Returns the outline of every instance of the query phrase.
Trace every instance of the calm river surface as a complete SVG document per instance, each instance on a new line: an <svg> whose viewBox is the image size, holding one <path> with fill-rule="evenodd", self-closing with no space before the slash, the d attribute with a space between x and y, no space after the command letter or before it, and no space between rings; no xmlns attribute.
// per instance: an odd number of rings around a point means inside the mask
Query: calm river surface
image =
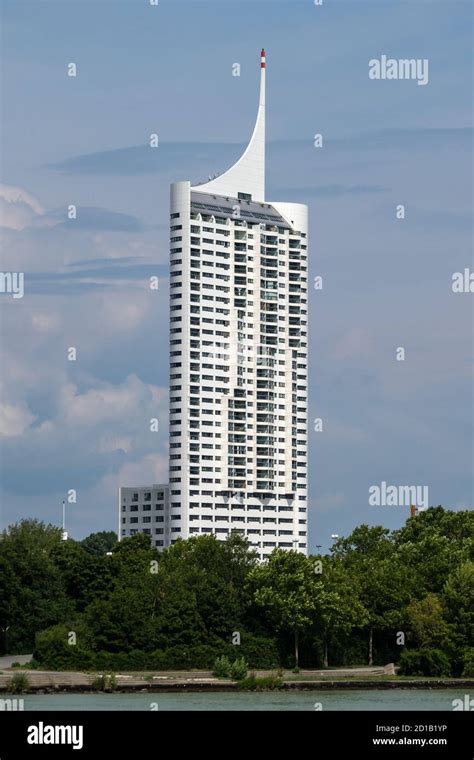
<svg viewBox="0 0 474 760"><path fill-rule="evenodd" d="M399 710L452 710L452 699L464 698L464 691L456 689L436 690L415 689L415 690L388 690L306 691L278 693L267 692L255 693L203 693L90 694L40 695L24 695L24 711L51 710L90 711L110 710L117 711L131 710L140 711L153 709L161 711L180 711L184 710L201 711L257 711L261 710L284 711L315 711L315 703L321 703L322 709L335 711L354 710Z"/></svg>

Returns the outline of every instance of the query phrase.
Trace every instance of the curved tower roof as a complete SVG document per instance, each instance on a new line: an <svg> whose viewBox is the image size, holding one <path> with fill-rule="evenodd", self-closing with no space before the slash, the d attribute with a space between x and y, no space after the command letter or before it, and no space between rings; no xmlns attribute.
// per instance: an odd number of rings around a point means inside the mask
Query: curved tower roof
<svg viewBox="0 0 474 760"><path fill-rule="evenodd" d="M243 154L233 166L219 176L205 183L192 187L198 191L225 196L237 197L239 192L250 194L253 200L260 202L265 202L265 75L266 59L265 50L261 49L261 71L259 103L256 123L249 143Z"/></svg>

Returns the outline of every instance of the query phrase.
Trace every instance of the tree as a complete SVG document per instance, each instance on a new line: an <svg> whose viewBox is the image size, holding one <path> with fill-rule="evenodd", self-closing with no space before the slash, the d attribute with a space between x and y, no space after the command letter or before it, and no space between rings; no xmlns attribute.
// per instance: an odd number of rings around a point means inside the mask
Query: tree
<svg viewBox="0 0 474 760"><path fill-rule="evenodd" d="M110 558L105 556L96 556L91 554L83 548L82 542L72 540L63 541L52 549L51 557L62 578L65 590L69 598L73 601L78 612L84 611L88 604L93 601L96 597L103 598L108 595L112 586L112 576Z"/></svg>
<svg viewBox="0 0 474 760"><path fill-rule="evenodd" d="M321 561L322 572L319 576L321 585L317 614L316 627L320 631L322 636L324 653L323 657L324 667L329 667L329 649L331 642L336 636L347 635L354 628L364 626L368 621L368 614L360 600L356 579L350 575L344 565L337 557L325 557L322 561L313 556L312 562Z"/></svg>
<svg viewBox="0 0 474 760"><path fill-rule="evenodd" d="M428 593L423 599L419 600L413 599L407 607L406 612L407 626L412 633L417 646L424 648L443 648L446 643L449 636L448 626L443 616L443 608L439 597L433 593Z"/></svg>
<svg viewBox="0 0 474 760"><path fill-rule="evenodd" d="M200 662L204 668L220 653L232 652L235 631L242 635L241 650L253 662L275 664L294 650L294 660L299 663L301 645L318 644L307 656L316 664L322 643L324 662L359 663L368 644L369 663L386 655L397 657L399 650L395 635L403 624L419 648L417 655L410 649L405 661L421 658L425 669L438 658L440 646L449 660L451 672L460 674L467 668L474 627L474 564L471 558L474 521L469 513L453 513L438 507L408 519L405 526L394 533L380 526L359 525L347 538L338 539L330 556L308 558L294 551L275 550L265 563L260 564L246 539L232 534L225 543L206 535L179 541L160 553L152 546L148 535L139 534L112 545L113 534L92 534L85 542L63 541L59 528L32 520L23 520L0 535L0 649L18 652L32 652L35 641L44 661L77 667L82 663L115 663L115 667L143 667L152 662L164 667L190 667ZM77 646L69 646L70 632L77 634Z"/></svg>
<svg viewBox="0 0 474 760"><path fill-rule="evenodd" d="M347 538L338 540L333 548L333 555L344 563L347 571L353 578L355 587L359 589L360 600L365 609L368 629L368 664L373 665L373 646L374 632L395 628L401 621L404 607L410 599L415 579L406 568L395 549L389 530L379 526L371 527L362 524Z"/></svg>
<svg viewBox="0 0 474 760"><path fill-rule="evenodd" d="M312 563L303 555L294 551L275 549L266 562L254 568L250 573L248 579L253 600L256 606L263 608L266 614L278 631L288 631L294 635L294 646L295 664L299 665L299 641L301 634L308 630L312 622L319 602L320 586L316 578Z"/></svg>
<svg viewBox="0 0 474 760"><path fill-rule="evenodd" d="M393 542L401 561L417 579L416 595L421 596L429 592L441 593L447 577L461 564L469 560L474 533L474 513L470 511L453 512L439 507L432 507L413 518L409 518L404 526L393 533Z"/></svg>
<svg viewBox="0 0 474 760"><path fill-rule="evenodd" d="M468 561L455 569L447 579L443 588L442 597L446 618L460 639L460 644L464 647L473 645L474 637L474 562Z"/></svg>
<svg viewBox="0 0 474 760"><path fill-rule="evenodd" d="M1 545L0 547L0 653L8 654L9 648L9 632L17 617L18 602L20 594L19 580L15 573L11 564L7 558L1 555Z"/></svg>
<svg viewBox="0 0 474 760"><path fill-rule="evenodd" d="M81 541L81 545L87 552L96 557L103 556L112 550L118 542L117 534L113 531L102 531L100 532L92 533Z"/></svg>
<svg viewBox="0 0 474 760"><path fill-rule="evenodd" d="M163 553L160 566L166 578L172 578L172 586L195 592L197 609L211 640L216 637L230 641L232 632L243 628L244 599L244 589L245 579L250 571L257 563L256 556L246 540L237 535L230 536L225 542L220 542L213 535L193 537L186 541L179 541L170 547Z"/></svg>
<svg viewBox="0 0 474 760"><path fill-rule="evenodd" d="M19 653L32 651L36 632L60 622L72 612L74 606L67 597L61 575L52 558L53 551L61 544L61 530L54 526L45 524L36 520L23 520L11 526L0 536L0 562L4 568L8 568L0 589L0 605L8 619L0 623L0 627L4 629L8 626L9 649Z"/></svg>

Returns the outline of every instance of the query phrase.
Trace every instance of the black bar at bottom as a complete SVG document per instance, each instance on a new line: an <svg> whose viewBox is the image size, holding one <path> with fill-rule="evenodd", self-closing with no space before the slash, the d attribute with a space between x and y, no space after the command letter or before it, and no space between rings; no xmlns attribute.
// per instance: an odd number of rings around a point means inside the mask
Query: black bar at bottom
<svg viewBox="0 0 474 760"><path fill-rule="evenodd" d="M0 760L19 760L25 757L90 758L120 756L130 751L137 760L150 754L163 754L173 750L207 753L212 756L246 752L251 748L253 757L262 754L268 758L270 751L311 752L315 755L328 750L336 758L358 756L374 758L394 757L447 758L473 760L473 714L469 712L422 711L418 712L333 712L329 711L301 712L264 711L246 712L162 711L31 712L0 712Z"/></svg>

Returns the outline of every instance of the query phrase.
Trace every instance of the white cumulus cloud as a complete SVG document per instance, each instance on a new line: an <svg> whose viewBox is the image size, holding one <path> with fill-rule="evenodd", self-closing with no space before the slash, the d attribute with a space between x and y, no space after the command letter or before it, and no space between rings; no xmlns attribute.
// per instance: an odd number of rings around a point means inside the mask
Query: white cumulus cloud
<svg viewBox="0 0 474 760"><path fill-rule="evenodd" d="M37 417L31 412L26 405L4 404L0 404L0 437L9 437L18 436L24 433Z"/></svg>
<svg viewBox="0 0 474 760"><path fill-rule="evenodd" d="M10 185L0 184L0 226L15 230L21 230L27 227L39 216L44 215L44 210L39 201L32 195L22 188Z"/></svg>

